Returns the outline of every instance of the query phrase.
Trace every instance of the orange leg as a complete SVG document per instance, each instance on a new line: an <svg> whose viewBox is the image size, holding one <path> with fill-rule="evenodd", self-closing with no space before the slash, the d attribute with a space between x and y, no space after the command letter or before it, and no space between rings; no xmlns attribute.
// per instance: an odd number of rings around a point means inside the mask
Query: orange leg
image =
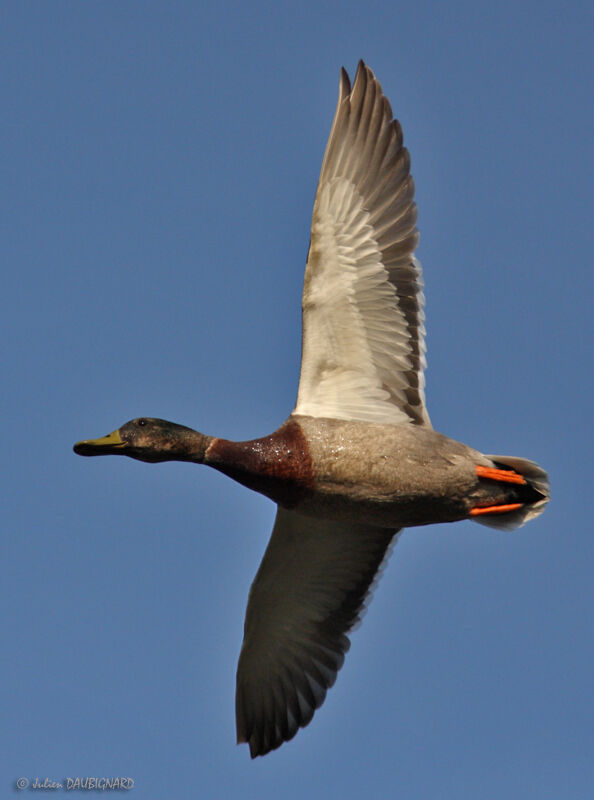
<svg viewBox="0 0 594 800"><path fill-rule="evenodd" d="M479 478L494 480L500 482L526 485L527 481L523 476L511 470L504 470L480 466L476 466L476 473Z"/></svg>
<svg viewBox="0 0 594 800"><path fill-rule="evenodd" d="M478 507L471 509L469 513L470 517L480 515L505 513L517 510L523 507L524 503L512 503L514 504L498 505L494 506Z"/></svg>

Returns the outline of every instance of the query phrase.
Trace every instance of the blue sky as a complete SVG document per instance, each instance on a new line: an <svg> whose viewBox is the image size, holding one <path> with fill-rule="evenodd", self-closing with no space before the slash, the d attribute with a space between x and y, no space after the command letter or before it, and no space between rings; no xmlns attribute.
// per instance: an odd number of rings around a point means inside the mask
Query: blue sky
<svg viewBox="0 0 594 800"><path fill-rule="evenodd" d="M135 779L135 798L332 797L578 800L592 795L592 454L591 450L592 182L588 19L582 2L357 2L249 3L61 2L4 3L0 31L2 310L4 448L2 561L0 786L7 797L17 778L127 775ZM554 499L541 519L510 535L469 523L409 530L400 539L334 689L310 726L277 752L255 762L234 741L234 679L248 589L266 544L275 511L271 503L209 470L185 464L146 465L127 459L80 459L71 452L73 441L105 434L136 415L160 416L227 438L245 439L271 432L295 404L300 352L300 295L315 185L336 101L340 65L353 72L361 56L374 68L404 129L416 183L427 302L429 411L436 428L481 450L533 457L550 471Z"/></svg>

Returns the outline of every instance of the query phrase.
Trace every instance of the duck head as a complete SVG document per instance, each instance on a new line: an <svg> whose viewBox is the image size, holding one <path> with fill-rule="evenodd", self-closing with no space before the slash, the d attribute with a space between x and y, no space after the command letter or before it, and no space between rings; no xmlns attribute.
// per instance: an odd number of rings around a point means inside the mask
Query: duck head
<svg viewBox="0 0 594 800"><path fill-rule="evenodd" d="M140 417L129 421L112 433L100 438L77 442L73 448L75 453L85 456L114 455L126 455L135 459L151 463L166 461L184 461L201 462L210 438L188 427L157 418Z"/></svg>

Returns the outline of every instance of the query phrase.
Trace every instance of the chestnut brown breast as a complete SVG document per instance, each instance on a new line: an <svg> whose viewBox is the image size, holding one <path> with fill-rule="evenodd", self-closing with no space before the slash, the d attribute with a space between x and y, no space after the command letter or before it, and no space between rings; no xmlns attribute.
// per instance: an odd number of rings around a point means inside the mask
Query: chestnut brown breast
<svg viewBox="0 0 594 800"><path fill-rule="evenodd" d="M289 420L273 433L265 437L243 442L235 442L219 438L215 438L207 449L204 462L251 489L265 495L286 508L293 508L312 491L314 484L314 471L307 442L299 424L293 420Z"/></svg>

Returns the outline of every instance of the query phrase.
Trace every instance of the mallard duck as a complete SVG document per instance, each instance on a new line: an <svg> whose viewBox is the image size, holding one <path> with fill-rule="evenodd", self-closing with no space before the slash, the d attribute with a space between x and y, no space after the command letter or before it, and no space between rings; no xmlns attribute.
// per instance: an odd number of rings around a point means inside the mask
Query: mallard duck
<svg viewBox="0 0 594 800"><path fill-rule="evenodd" d="M348 634L361 616L372 585L398 532L404 527L469 519L502 529L512 529L541 514L549 498L547 474L535 463L521 458L483 454L432 429L424 396L425 345L421 267L414 254L418 241L413 180L400 126L371 69L360 61L353 85L342 68L338 103L316 191L303 294L302 364L296 406L286 422L270 436L236 443L160 419L136 417L106 437L78 442L73 450L81 456L126 455L145 462L182 461L208 465L276 502L277 512L271 538L250 590L236 684L237 741L249 743L251 757L262 756L287 741L310 722L337 676L350 645Z"/></svg>

